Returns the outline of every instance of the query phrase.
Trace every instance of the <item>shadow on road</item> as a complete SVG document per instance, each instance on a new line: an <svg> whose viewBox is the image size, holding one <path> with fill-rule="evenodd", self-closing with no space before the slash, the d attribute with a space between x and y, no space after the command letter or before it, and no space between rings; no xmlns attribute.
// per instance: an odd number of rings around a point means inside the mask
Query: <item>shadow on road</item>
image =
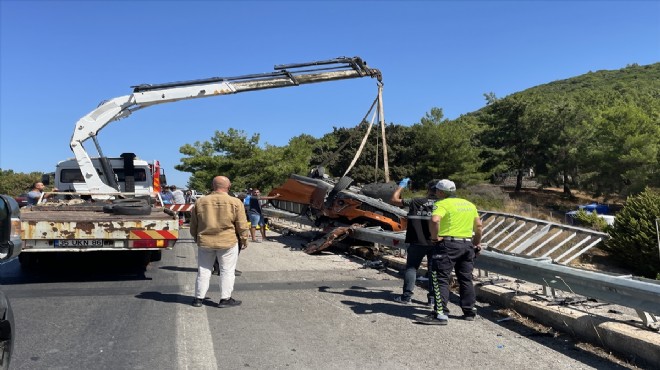
<svg viewBox="0 0 660 370"><path fill-rule="evenodd" d="M193 272L197 273L198 269L197 267L190 267L170 266L160 266L159 269L171 271L184 272Z"/></svg>
<svg viewBox="0 0 660 370"><path fill-rule="evenodd" d="M185 295L174 293L164 293L156 291L148 291L146 292L142 292L135 296L136 298L141 299L152 300L160 302L169 303L178 303L183 304L190 305L193 299L193 296ZM209 301L205 300L204 303L212 303Z"/></svg>
<svg viewBox="0 0 660 370"><path fill-rule="evenodd" d="M352 286L351 288L340 291L330 291L331 287L323 286L319 288L319 292L335 294L352 297L364 298L377 301L373 303L368 303L346 300L340 301L344 304L350 307L353 312L357 314L375 314L380 313L409 319L413 319L415 316L428 314L430 312L429 308L412 305L405 305L394 302L393 299L395 296L391 290L373 289L357 286ZM379 301L388 301L386 302L377 302Z"/></svg>
<svg viewBox="0 0 660 370"><path fill-rule="evenodd" d="M174 293L165 293L154 291L150 291L148 292L143 292L135 296L136 298L150 300L167 303L175 303L190 306L194 298L193 296ZM218 301L213 301L207 297L203 300L202 305L204 306L217 307Z"/></svg>
<svg viewBox="0 0 660 370"><path fill-rule="evenodd" d="M81 253L50 253L39 258L38 262L28 269L22 268L17 259L2 265L0 272L0 284L8 285L44 283L77 282L112 281L143 280L152 280L145 275L145 265L144 258L136 253L118 251L110 253L97 253L93 252Z"/></svg>

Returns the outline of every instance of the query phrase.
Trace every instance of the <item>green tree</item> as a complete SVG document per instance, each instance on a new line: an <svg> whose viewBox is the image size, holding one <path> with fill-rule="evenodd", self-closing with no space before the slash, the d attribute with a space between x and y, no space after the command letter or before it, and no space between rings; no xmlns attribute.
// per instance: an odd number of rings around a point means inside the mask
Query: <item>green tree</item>
<svg viewBox="0 0 660 370"><path fill-rule="evenodd" d="M181 159L181 163L175 166L176 170L192 173L187 187L198 189L211 190L211 183L214 176L223 175L231 178L234 189L241 189L247 186L252 180L253 174L249 173L252 169L250 161L263 150L259 147L259 135L255 134L248 138L244 131L231 128L224 132L216 131L210 141L198 142L183 145L179 150L185 157Z"/></svg>
<svg viewBox="0 0 660 370"><path fill-rule="evenodd" d="M2 170L0 167L0 194L4 194L12 196L17 196L30 190L34 182L41 181L42 173L38 172L26 173L17 173L12 170Z"/></svg>
<svg viewBox="0 0 660 370"><path fill-rule="evenodd" d="M541 135L544 123L540 116L534 114L532 107L539 103L535 96L524 96L517 94L506 98L492 102L487 108L488 114L483 116L486 120L487 129L482 132L481 141L491 148L499 149L492 153L499 156L490 162L499 162L498 166L504 164L508 171L517 171L515 191L519 192L522 187L523 174L526 169L532 168L542 150L540 150L541 144Z"/></svg>
<svg viewBox="0 0 660 370"><path fill-rule="evenodd" d="M648 185L653 183L656 178L660 164L658 160L660 153L660 125L641 109L636 106L620 102L610 107L602 110L595 120L595 129L594 140L589 141L589 145L581 165L586 174L583 178L583 185L596 195L616 193L625 195L639 193Z"/></svg>
<svg viewBox="0 0 660 370"><path fill-rule="evenodd" d="M479 157L480 151L477 144L477 137L480 130L480 126L474 117L464 116L452 121L444 119L442 109L433 107L418 123L412 126L412 150L408 157L412 160L414 179L419 183L425 183L432 179L439 178L449 178L461 185L469 185L483 180L484 175L478 171L481 164Z"/></svg>
<svg viewBox="0 0 660 370"><path fill-rule="evenodd" d="M264 148L259 147L259 135L255 134L248 138L244 131L231 128L224 132L217 131L210 141L197 142L192 145L188 144L181 147L180 152L186 156L181 159L181 163L175 166L177 170L192 173L188 186L192 188L210 190L213 177L223 175L231 178L233 190L239 191L249 187L267 189L280 185L291 173L306 174L309 169L309 162L316 139L308 135L301 135L290 140L287 146L281 147L266 144Z"/></svg>
<svg viewBox="0 0 660 370"><path fill-rule="evenodd" d="M367 131L369 123L364 122L356 128L333 128L333 132L325 135L314 144L312 162L315 165L324 165L327 173L336 177L343 175L354 158ZM359 183L370 183L376 181L382 181L384 177L384 164L381 131L379 125L373 125L364 147L355 165L348 175ZM413 158L410 154L411 128L395 124L389 124L385 126L388 154L388 161L391 180L411 175Z"/></svg>
<svg viewBox="0 0 660 370"><path fill-rule="evenodd" d="M313 151L312 164L324 166L326 173L330 176L338 177L342 175L348 167L359 146L361 138L366 132L368 123L364 122L357 127L353 128L340 128L334 127L332 132L324 135L313 147Z"/></svg>
<svg viewBox="0 0 660 370"><path fill-rule="evenodd" d="M645 277L654 278L660 273L660 259L657 241L656 221L660 218L660 192L648 188L637 195L629 197L624 208L616 216L615 223L609 230L610 238L605 244L603 248L609 252L626 267Z"/></svg>
<svg viewBox="0 0 660 370"><path fill-rule="evenodd" d="M254 156L247 162L250 167L249 174L244 174L251 180L247 185L250 187L258 187L264 189L271 189L282 184L291 174L307 175L310 170L310 161L312 154L312 148L316 139L308 135L304 134L291 139L286 146L282 147L267 145L265 149Z"/></svg>
<svg viewBox="0 0 660 370"><path fill-rule="evenodd" d="M542 122L538 125L541 132L540 141L543 145L536 154L534 167L536 174L543 183L550 185L557 185L562 186L565 195L572 196L571 185L579 178L579 167L581 158L585 155L586 146L593 136L593 125L589 123L590 117L585 107L573 101L562 100L558 102L548 102L534 109L533 114L537 115L536 119Z"/></svg>
<svg viewBox="0 0 660 370"><path fill-rule="evenodd" d="M385 177L382 132L380 126L374 125L371 131L364 148L354 167L348 175L360 183L384 182ZM393 124L389 124L385 126L385 135L387 144L388 160L388 165L390 181L395 181L403 177L411 176L411 165L409 160L410 145L409 147L411 128L405 126ZM343 163L345 163L345 170L356 155L361 140L363 139L364 133L358 135L351 150L347 150L343 152Z"/></svg>
<svg viewBox="0 0 660 370"><path fill-rule="evenodd" d="M617 192L633 194L642 190L645 185L660 186L658 131L660 120L660 63L646 66L632 65L619 70L595 72L534 87L499 100L492 94L486 94L487 106L467 115L476 117L486 127L481 136L483 171L492 173L516 170L532 165L545 185L563 185L566 193L571 195L571 188L589 191L595 195ZM517 185L522 177L519 170Z"/></svg>

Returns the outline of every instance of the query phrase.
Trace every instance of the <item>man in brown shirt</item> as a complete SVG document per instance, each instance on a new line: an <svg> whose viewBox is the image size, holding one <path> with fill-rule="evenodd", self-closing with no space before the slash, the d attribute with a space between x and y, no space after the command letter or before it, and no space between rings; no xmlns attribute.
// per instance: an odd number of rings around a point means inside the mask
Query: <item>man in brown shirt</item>
<svg viewBox="0 0 660 370"><path fill-rule="evenodd" d="M243 249L247 247L248 232L249 228L242 201L227 194L232 184L226 176L216 176L213 180L213 192L197 201L191 214L190 231L193 238L198 246L198 270L195 291L195 297L191 305L201 307L209 287L209 283L214 260L218 259L220 267L220 300L218 306L222 308L227 307L238 306L242 302L232 298L235 279L235 270L238 258L239 238Z"/></svg>

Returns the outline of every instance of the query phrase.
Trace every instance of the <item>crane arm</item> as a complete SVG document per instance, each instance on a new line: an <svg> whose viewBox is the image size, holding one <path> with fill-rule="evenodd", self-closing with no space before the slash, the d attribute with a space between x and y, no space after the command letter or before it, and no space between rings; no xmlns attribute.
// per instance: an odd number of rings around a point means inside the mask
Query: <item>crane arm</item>
<svg viewBox="0 0 660 370"><path fill-rule="evenodd" d="M381 84L382 76L378 69L370 68L360 57L340 57L334 59L305 63L278 65L274 66L275 72L229 77L217 77L204 79L157 84L144 84L133 86L133 93L103 102L95 109L80 119L76 124L70 144L89 190L92 193L119 193L109 162L103 160L104 156L96 139L98 132L111 122L127 117L135 111L153 105L192 99L274 88L286 87L339 80L366 77L376 78ZM106 182L103 182L95 169L91 158L82 144L91 137L93 139L102 161Z"/></svg>

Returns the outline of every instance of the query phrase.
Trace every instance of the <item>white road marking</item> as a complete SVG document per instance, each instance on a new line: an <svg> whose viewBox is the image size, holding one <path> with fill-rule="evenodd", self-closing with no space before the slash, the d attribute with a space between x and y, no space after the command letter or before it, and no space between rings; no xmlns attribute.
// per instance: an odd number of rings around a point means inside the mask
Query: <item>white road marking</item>
<svg viewBox="0 0 660 370"><path fill-rule="evenodd" d="M186 370L209 369L218 369L207 313L208 306L197 308L187 305L178 305L176 313L176 332L178 368ZM177 243L173 251L177 256L181 256L186 263L180 267L196 268L196 244L189 242ZM178 273L179 285L183 287L183 292L191 297L194 295L194 290L196 274Z"/></svg>

